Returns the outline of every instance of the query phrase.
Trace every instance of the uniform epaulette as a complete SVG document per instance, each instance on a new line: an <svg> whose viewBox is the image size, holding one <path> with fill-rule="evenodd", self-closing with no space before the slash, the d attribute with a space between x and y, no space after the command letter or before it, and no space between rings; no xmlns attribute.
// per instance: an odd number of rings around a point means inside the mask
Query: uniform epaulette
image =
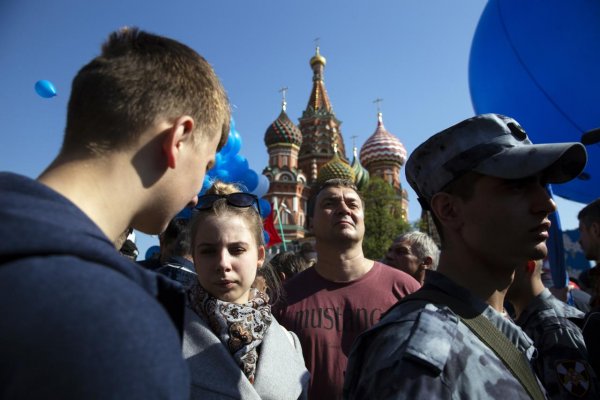
<svg viewBox="0 0 600 400"><path fill-rule="evenodd" d="M441 373L450 355L457 331L459 318L447 309L441 309L433 305L429 304L421 311L408 340L404 357L420 363L431 369L437 374Z"/></svg>

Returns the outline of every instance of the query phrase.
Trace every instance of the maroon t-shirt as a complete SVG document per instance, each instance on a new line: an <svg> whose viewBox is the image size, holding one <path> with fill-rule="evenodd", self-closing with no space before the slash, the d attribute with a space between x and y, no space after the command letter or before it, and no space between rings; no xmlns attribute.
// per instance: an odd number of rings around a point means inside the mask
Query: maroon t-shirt
<svg viewBox="0 0 600 400"><path fill-rule="evenodd" d="M311 374L311 380L309 388L309 399L341 399L348 354L355 339L358 335L379 321L382 314L403 297L419 289L420 285L415 279L403 272L376 261L371 270L359 279L349 282L338 283L327 280L319 275L313 267L300 273L285 284L285 304L276 309L275 314L282 325L297 334L301 342L306 364Z"/></svg>

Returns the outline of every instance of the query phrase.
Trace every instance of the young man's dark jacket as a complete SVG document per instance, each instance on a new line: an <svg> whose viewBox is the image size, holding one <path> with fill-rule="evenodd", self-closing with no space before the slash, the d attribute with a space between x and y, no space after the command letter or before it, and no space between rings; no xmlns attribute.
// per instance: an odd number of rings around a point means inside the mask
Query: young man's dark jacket
<svg viewBox="0 0 600 400"><path fill-rule="evenodd" d="M11 173L0 173L0 399L42 398L51 399L181 399L189 397L189 379L187 367L181 356L180 326L183 310L183 293L181 287L161 276L144 270L118 253L111 242L83 212L67 199L36 181Z"/></svg>

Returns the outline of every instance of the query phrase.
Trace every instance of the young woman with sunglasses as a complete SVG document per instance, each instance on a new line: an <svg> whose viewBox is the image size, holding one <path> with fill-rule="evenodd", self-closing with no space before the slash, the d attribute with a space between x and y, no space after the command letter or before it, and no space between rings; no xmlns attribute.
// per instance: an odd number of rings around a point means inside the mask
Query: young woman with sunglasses
<svg viewBox="0 0 600 400"><path fill-rule="evenodd" d="M306 398L309 374L305 367L301 347L297 336L280 326L271 313L267 295L251 288L257 272L265 260L262 225L257 197L243 192L233 185L216 182L205 195L200 197L191 226L192 251L198 282L189 289L185 320L183 352L191 371L191 399L294 399Z"/></svg>

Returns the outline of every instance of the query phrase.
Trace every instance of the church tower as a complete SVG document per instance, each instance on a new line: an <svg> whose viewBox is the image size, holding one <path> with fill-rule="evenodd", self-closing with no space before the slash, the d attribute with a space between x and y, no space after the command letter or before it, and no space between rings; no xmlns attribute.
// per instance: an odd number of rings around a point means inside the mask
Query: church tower
<svg viewBox="0 0 600 400"><path fill-rule="evenodd" d="M383 123L382 113L378 111L378 120L376 130L367 140L362 147L360 153L360 160L362 164L368 171L371 177L377 176L390 184L395 190L401 202L403 213L403 218L408 222L408 196L406 190L402 189L400 181L400 171L407 158L407 153L403 144L393 135L387 131Z"/></svg>
<svg viewBox="0 0 600 400"><path fill-rule="evenodd" d="M313 86L307 107L299 121L299 127L303 138L298 157L298 166L307 176L307 181L309 185L317 181L317 173L323 165L335 156L334 145L337 145L337 153L341 160L347 162L344 144L340 129L341 122L335 116L325 86L323 76L326 59L321 55L317 45L316 53L310 60L310 65L313 71Z"/></svg>
<svg viewBox="0 0 600 400"><path fill-rule="evenodd" d="M269 157L268 166L263 170L263 174L269 179L270 185L269 190L265 197L274 207L274 220L277 227L280 221L284 232L284 239L288 241L303 238L305 234L304 226L305 222L306 196L308 192L306 185L306 177L298 167L298 153L302 143L302 134L296 125L291 121L286 112L285 89L282 89L283 94L282 109L277 119L267 128L264 139Z"/></svg>

